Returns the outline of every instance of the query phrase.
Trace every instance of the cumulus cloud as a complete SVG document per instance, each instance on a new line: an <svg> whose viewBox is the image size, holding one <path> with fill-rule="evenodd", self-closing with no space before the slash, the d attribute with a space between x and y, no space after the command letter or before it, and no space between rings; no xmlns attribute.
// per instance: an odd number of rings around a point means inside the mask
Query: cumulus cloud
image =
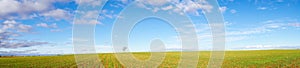
<svg viewBox="0 0 300 68"><path fill-rule="evenodd" d="M32 26L20 23L17 22L13 20L6 20L8 21L4 21L0 26L3 28L0 29L0 33L4 32L8 30L15 30L19 32L30 32L32 30Z"/></svg>
<svg viewBox="0 0 300 68"><path fill-rule="evenodd" d="M53 5L52 4L56 2L69 2L66 0L0 0L0 19L26 19L38 16L35 14L38 13L39 13L47 11L53 9Z"/></svg>
<svg viewBox="0 0 300 68"><path fill-rule="evenodd" d="M191 0L188 0L181 2L177 4L176 5L177 8L183 10L185 12L194 13L195 14L199 14L198 10L202 10L206 12L210 12L210 11L213 7L207 2L204 0L193 1Z"/></svg>
<svg viewBox="0 0 300 68"><path fill-rule="evenodd" d="M24 40L16 39L17 36L20 36L20 33L27 33L31 32L32 28L32 26L16 22L17 21L11 20L6 20L8 21L4 21L1 25L0 23L1 28L0 29L0 48L14 48L27 47L39 45L50 44L47 42L40 42L34 41Z"/></svg>
<svg viewBox="0 0 300 68"><path fill-rule="evenodd" d="M18 1L12 0L1 0L0 3L0 8L3 10L0 10L0 15L3 16L10 13L17 12L19 10L20 4ZM11 8L6 8L9 7Z"/></svg>
<svg viewBox="0 0 300 68"><path fill-rule="evenodd" d="M74 24L102 24L100 22L96 20L97 17L99 13L99 11L95 10L91 11L77 11L78 16L77 14L78 18L74 19L73 25Z"/></svg>
<svg viewBox="0 0 300 68"><path fill-rule="evenodd" d="M40 23L35 25L39 27L50 28L57 28L58 27L56 23L50 24L52 25L45 23Z"/></svg>
<svg viewBox="0 0 300 68"><path fill-rule="evenodd" d="M106 10L99 11L97 10L94 10L90 11L82 11L80 12L79 10L78 15L82 15L80 17L75 19L73 24L103 24L102 22L97 19L107 19L105 18L110 19L118 17L116 16L118 15L114 14L114 11L110 10L112 11Z"/></svg>
<svg viewBox="0 0 300 68"><path fill-rule="evenodd" d="M37 27L48 28L50 29L50 32L62 32L62 30L60 29L58 29L58 27L56 23L49 24L45 23L40 23L36 24Z"/></svg>
<svg viewBox="0 0 300 68"><path fill-rule="evenodd" d="M22 1L12 0L1 0L0 3L1 9L5 9L6 10L1 10L0 13L1 16L6 16L10 14L18 14L22 15L28 13L28 12L37 11L42 11L47 9L48 7L49 9L49 4L48 2L43 0L44 1L40 1L36 2L27 0ZM9 7L11 8L6 8Z"/></svg>
<svg viewBox="0 0 300 68"><path fill-rule="evenodd" d="M19 24L18 27L18 31L21 32L30 32L30 31L32 28L32 26L23 24Z"/></svg>
<svg viewBox="0 0 300 68"><path fill-rule="evenodd" d="M65 10L61 9L54 9L56 10L52 10L41 14L42 16L49 17L59 20L61 19L65 19L66 20L71 19L72 16L71 13Z"/></svg>

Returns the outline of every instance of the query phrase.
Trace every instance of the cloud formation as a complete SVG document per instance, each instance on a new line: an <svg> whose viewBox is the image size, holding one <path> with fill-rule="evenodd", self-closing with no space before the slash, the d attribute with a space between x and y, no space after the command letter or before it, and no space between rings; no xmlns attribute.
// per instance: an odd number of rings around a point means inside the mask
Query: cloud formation
<svg viewBox="0 0 300 68"><path fill-rule="evenodd" d="M18 51L0 51L0 54L21 54L30 53L38 50L36 49L29 49L31 50Z"/></svg>
<svg viewBox="0 0 300 68"><path fill-rule="evenodd" d="M57 28L58 27L56 23L50 24L52 25L45 23L40 23L35 25L39 27L50 28Z"/></svg>
<svg viewBox="0 0 300 68"><path fill-rule="evenodd" d="M23 40L15 38L16 37L20 36L21 34L19 33L30 33L32 29L32 26L16 22L17 21L12 20L9 20L5 21L1 24L0 25L1 26L0 31L0 48L14 48L27 47L39 45L50 44L47 42L40 42L27 40Z"/></svg>
<svg viewBox="0 0 300 68"><path fill-rule="evenodd" d="M219 9L223 14L227 9L227 7L223 6L224 7L220 7Z"/></svg>
<svg viewBox="0 0 300 68"><path fill-rule="evenodd" d="M36 17L40 14L38 13L44 13L44 12L52 10L54 7L53 8L53 3L60 2L69 2L66 0L0 0L0 20L3 19L29 19L35 17ZM60 15L62 10L53 10L54 13L54 11L59 12ZM49 14L46 14L48 16L56 16L52 14L47 13ZM44 15L45 15L45 14L41 14Z"/></svg>
<svg viewBox="0 0 300 68"><path fill-rule="evenodd" d="M61 9L57 9L49 11L48 11L44 13L40 14L43 16L53 18L57 20L64 19L64 20L68 20L72 18L72 14L68 11Z"/></svg>
<svg viewBox="0 0 300 68"><path fill-rule="evenodd" d="M6 20L8 21L4 21L0 26L3 28L0 28L0 33L7 32L5 31L12 30L16 30L18 32L30 32L32 30L32 26L20 23L17 22L13 20Z"/></svg>
<svg viewBox="0 0 300 68"><path fill-rule="evenodd" d="M300 46L284 46L270 45L263 45L259 44L261 45L253 45L241 47L234 48L232 49L243 50L252 50L263 49L261 50L266 49L299 49L300 47Z"/></svg>
<svg viewBox="0 0 300 68"><path fill-rule="evenodd" d="M201 13L197 12L201 10L207 12L208 12L213 8L207 1L203 0L137 0L138 6L151 10L154 12L156 12L162 10L166 11L167 10L173 11L173 12L182 14L186 13L195 14L193 15L198 15Z"/></svg>

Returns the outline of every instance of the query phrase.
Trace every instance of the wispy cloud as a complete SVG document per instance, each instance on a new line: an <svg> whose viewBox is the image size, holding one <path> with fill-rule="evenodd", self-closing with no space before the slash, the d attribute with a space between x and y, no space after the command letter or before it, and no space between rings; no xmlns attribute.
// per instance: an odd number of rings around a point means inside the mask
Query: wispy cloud
<svg viewBox="0 0 300 68"><path fill-rule="evenodd" d="M225 6L221 7L219 9L223 14L227 9L227 7Z"/></svg>
<svg viewBox="0 0 300 68"><path fill-rule="evenodd" d="M11 51L0 51L0 54L22 54L31 53L37 51L37 49L29 49L31 50L26 50L22 51L18 50L17 52L17 50Z"/></svg>
<svg viewBox="0 0 300 68"><path fill-rule="evenodd" d="M237 10L233 9L232 9L229 11L233 14L237 13Z"/></svg>
<svg viewBox="0 0 300 68"><path fill-rule="evenodd" d="M286 19L284 20L270 20L262 22L263 23L264 23L263 25L256 27L248 29L246 28L239 30L235 31L233 30L227 31L227 34L230 35L245 35L258 34L266 32L271 32L277 30L282 30L288 28L294 28L292 27L296 28L299 27L299 22L295 21L286 20Z"/></svg>
<svg viewBox="0 0 300 68"><path fill-rule="evenodd" d="M259 7L256 9L261 10L266 10L268 8L266 7Z"/></svg>
<svg viewBox="0 0 300 68"><path fill-rule="evenodd" d="M62 30L60 29L52 29L49 31L54 32L62 32Z"/></svg>
<svg viewBox="0 0 300 68"><path fill-rule="evenodd" d="M138 0L137 2L139 7L145 8L151 10L155 12L160 11L171 10L173 12L181 14L187 13L197 15L201 14L197 11L202 10L208 12L213 8L211 5L209 5L207 1L203 0L196 0L198 1L190 0L182 0L184 1L176 0Z"/></svg>
<svg viewBox="0 0 300 68"><path fill-rule="evenodd" d="M259 50L272 49L299 49L300 47L300 46L285 46L271 45L263 45L259 44L261 45L252 45L241 47L233 48L233 50Z"/></svg>
<svg viewBox="0 0 300 68"><path fill-rule="evenodd" d="M100 3L104 1L100 0L76 0L74 1L78 4L89 4L93 6L98 6L102 4Z"/></svg>
<svg viewBox="0 0 300 68"><path fill-rule="evenodd" d="M50 44L49 42L42 42L34 41L20 40L6 40L2 39L2 41L0 43L1 43L0 48L19 48L28 47L41 45Z"/></svg>

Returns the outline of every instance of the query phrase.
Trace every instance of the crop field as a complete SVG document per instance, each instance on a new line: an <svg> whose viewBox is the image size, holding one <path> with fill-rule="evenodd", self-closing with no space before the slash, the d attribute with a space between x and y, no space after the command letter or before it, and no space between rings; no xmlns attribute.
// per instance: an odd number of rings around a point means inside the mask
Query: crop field
<svg viewBox="0 0 300 68"><path fill-rule="evenodd" d="M300 68L300 50L258 50L254 51L226 51L225 54L224 61L222 67L227 68L233 68L231 67L240 68L274 68L272 67L281 68ZM37 56L15 57L1 57L0 60L0 68L73 68L77 67L77 65L75 61L74 55L64 55L62 56ZM98 54L99 58L105 68L125 68L125 66L120 63L116 58L114 54L110 53L105 53L107 54ZM166 55L165 59L163 61L159 66L161 68L176 68L180 59L181 52L167 52ZM206 68L208 64L210 53L209 51L200 51L199 54L200 54L198 62L198 67L201 68ZM139 53L133 53L133 54L137 59L144 60L148 59L151 55L151 53L147 52L141 52Z"/></svg>

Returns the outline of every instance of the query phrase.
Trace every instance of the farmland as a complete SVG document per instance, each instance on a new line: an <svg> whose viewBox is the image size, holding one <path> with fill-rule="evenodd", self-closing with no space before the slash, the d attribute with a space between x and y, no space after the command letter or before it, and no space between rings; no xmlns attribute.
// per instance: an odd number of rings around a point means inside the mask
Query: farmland
<svg viewBox="0 0 300 68"><path fill-rule="evenodd" d="M222 67L229 68L235 67L240 68L248 67L252 68L263 67L284 67L299 68L300 66L300 50L254 50L252 51L226 51L225 53L224 61ZM0 60L0 67L3 68L56 68L73 68L77 67L74 55L64 55L62 56L37 56L15 57L1 57ZM126 67L122 65L116 58L114 54L110 53L106 53L104 54L98 54L99 57L104 67L109 68L123 68ZM179 62L181 53L179 52L167 52L166 55L165 59L163 60L162 64L159 65L159 67L164 68L173 68L177 67L178 63ZM210 53L209 51L200 51L199 54L200 54L198 62L198 67L200 67L205 68L208 64ZM147 52L141 52L139 53L133 53L133 54L137 59L144 60L148 59L151 55L151 53Z"/></svg>

